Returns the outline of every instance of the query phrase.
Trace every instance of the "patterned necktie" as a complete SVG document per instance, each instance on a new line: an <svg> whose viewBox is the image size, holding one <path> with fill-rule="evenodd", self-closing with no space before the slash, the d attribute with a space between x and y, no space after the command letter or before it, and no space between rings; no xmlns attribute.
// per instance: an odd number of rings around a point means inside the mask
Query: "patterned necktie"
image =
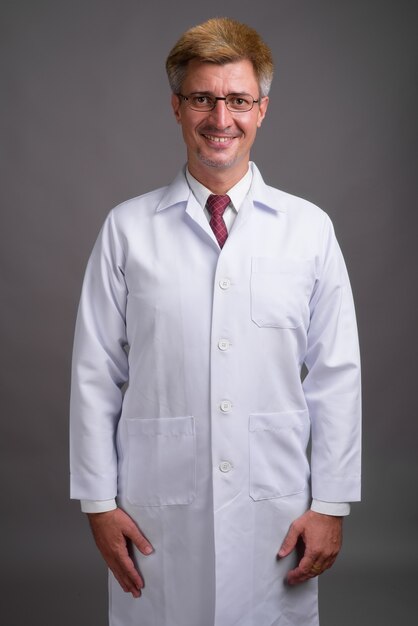
<svg viewBox="0 0 418 626"><path fill-rule="evenodd" d="M207 208L211 215L210 225L215 235L221 249L222 248L228 236L228 232L223 218L223 214L230 201L230 197L227 195L216 195L212 194L208 197L207 204Z"/></svg>

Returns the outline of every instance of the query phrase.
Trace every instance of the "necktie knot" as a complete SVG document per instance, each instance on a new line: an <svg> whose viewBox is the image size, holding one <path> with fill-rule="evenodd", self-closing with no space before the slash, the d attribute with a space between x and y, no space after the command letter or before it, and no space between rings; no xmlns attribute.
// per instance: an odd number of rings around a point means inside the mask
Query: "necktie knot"
<svg viewBox="0 0 418 626"><path fill-rule="evenodd" d="M207 204L207 208L211 215L210 225L216 237L220 247L222 248L228 235L225 223L223 219L223 215L226 208L230 202L230 197L227 195L218 195L212 194L208 197Z"/></svg>
<svg viewBox="0 0 418 626"><path fill-rule="evenodd" d="M211 194L208 198L207 203L208 209L212 216L218 216L222 217L224 212L226 208L230 202L230 197L227 195L219 195Z"/></svg>

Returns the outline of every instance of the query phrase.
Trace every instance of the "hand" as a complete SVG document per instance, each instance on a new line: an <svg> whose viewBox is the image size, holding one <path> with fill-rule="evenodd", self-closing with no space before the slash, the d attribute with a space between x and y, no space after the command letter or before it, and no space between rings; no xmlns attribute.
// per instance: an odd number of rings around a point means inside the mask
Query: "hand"
<svg viewBox="0 0 418 626"><path fill-rule="evenodd" d="M153 553L153 548L146 538L144 537L131 517L120 508L111 511L99 513L88 513L89 522L97 545L103 557L124 591L131 593L136 598L141 595L141 590L144 586L143 580L136 568L132 559L129 554L127 541L131 540L142 554L147 555Z"/></svg>
<svg viewBox="0 0 418 626"><path fill-rule="evenodd" d="M320 574L332 566L341 548L342 542L342 517L326 515L309 510L292 523L278 553L279 558L287 557L295 548L300 549L300 560L296 568L287 573L287 584L294 585L305 581Z"/></svg>

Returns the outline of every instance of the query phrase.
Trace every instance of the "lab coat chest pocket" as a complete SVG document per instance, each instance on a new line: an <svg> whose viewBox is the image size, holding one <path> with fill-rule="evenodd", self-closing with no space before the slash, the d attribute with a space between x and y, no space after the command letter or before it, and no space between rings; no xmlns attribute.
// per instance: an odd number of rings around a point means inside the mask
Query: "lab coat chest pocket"
<svg viewBox="0 0 418 626"><path fill-rule="evenodd" d="M137 506L185 505L190 503L195 499L196 491L195 423L192 416L184 417L147 419L131 419L127 420L129 440L127 490L127 496L130 503Z"/></svg>
<svg viewBox="0 0 418 626"><path fill-rule="evenodd" d="M309 476L309 466L306 454L306 447L308 442L310 429L307 410L295 411L273 413L251 414L249 418L249 451L250 495L253 500L261 500L286 496L301 492L307 487Z"/></svg>
<svg viewBox="0 0 418 626"><path fill-rule="evenodd" d="M295 329L303 324L308 325L309 321L309 302L314 283L313 270L313 261L306 259L253 257L251 267L251 318L260 327L274 327L284 329Z"/></svg>

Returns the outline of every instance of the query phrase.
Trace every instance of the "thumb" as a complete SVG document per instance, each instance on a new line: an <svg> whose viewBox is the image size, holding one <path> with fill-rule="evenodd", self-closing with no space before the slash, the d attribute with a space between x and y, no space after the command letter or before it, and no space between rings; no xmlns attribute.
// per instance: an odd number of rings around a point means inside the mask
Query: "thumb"
<svg viewBox="0 0 418 626"><path fill-rule="evenodd" d="M153 547L136 526L135 526L128 535L133 543L142 554L146 555L150 555L154 551Z"/></svg>
<svg viewBox="0 0 418 626"><path fill-rule="evenodd" d="M131 517L126 512L121 509L117 508L114 512L118 519L120 525L120 529L123 535L131 540L136 547L142 554L147 555L151 554L154 550L152 546L139 529L137 525Z"/></svg>
<svg viewBox="0 0 418 626"><path fill-rule="evenodd" d="M284 540L283 541L278 553L278 556L281 558L288 556L295 548L300 534L298 529L295 523L292 523Z"/></svg>

